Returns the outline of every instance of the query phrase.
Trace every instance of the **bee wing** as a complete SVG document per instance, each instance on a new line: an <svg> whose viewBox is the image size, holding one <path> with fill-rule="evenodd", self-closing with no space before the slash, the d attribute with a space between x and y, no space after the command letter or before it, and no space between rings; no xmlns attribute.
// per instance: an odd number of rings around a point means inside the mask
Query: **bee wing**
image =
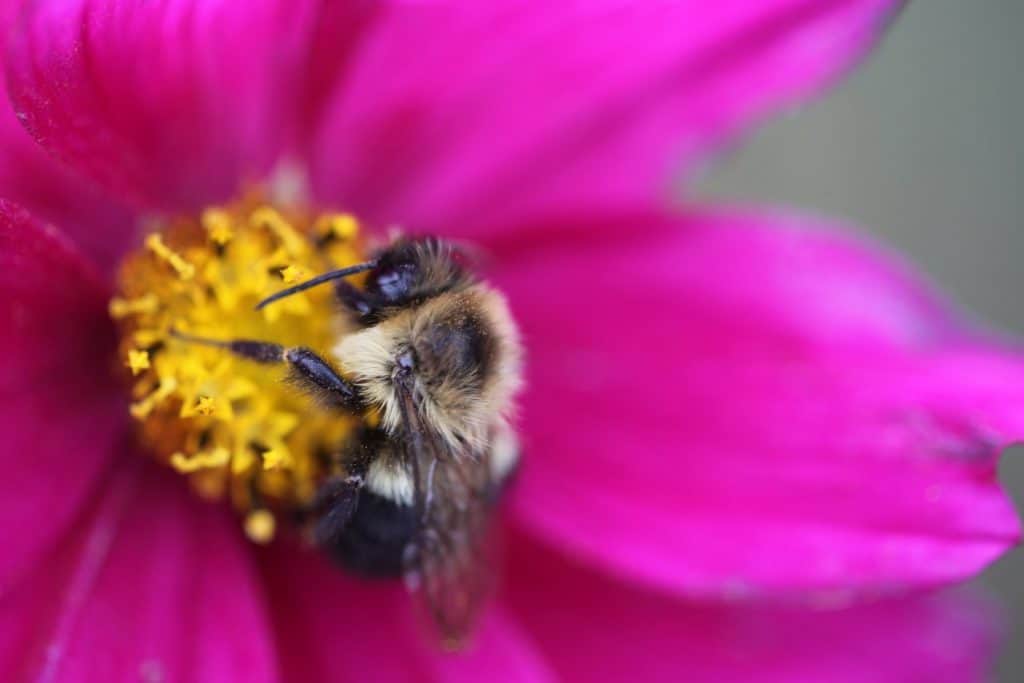
<svg viewBox="0 0 1024 683"><path fill-rule="evenodd" d="M414 541L406 550L405 562L407 583L419 595L447 646L456 648L469 632L494 582L485 540L490 519L488 496L490 478L486 452L476 453L469 450L455 451L432 429L424 425L415 406L412 392L402 390L400 399L404 423L408 432L404 441L414 481L414 502L420 522Z"/></svg>

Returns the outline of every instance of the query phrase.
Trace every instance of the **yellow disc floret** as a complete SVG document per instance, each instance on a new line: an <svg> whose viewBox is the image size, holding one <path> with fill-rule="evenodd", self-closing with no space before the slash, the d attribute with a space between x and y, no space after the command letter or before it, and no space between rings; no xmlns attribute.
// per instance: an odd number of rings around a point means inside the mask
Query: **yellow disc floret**
<svg viewBox="0 0 1024 683"><path fill-rule="evenodd" d="M274 511L293 511L312 499L319 481L335 466L330 454L338 452L359 418L323 412L284 382L285 369L235 357L224 349L188 342L184 334L218 340L249 339L310 348L326 355L344 330L333 305L329 286L293 295L257 312L255 303L290 284L324 271L361 262L357 222L347 214L307 216L245 201L232 205L208 209L196 220L184 219L156 227L144 240L144 248L127 258L120 273L120 294L110 302L110 312L122 328L121 355L133 383L131 413L139 422L142 441L157 458L189 479L197 492L208 498L229 498L243 515L246 534L255 542L269 542L275 531Z"/></svg>

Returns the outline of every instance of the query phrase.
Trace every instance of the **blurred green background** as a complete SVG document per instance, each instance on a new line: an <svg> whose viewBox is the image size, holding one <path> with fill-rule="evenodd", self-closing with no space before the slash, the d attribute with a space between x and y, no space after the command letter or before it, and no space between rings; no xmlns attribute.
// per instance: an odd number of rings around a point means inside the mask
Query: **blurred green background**
<svg viewBox="0 0 1024 683"><path fill-rule="evenodd" d="M790 204L852 219L910 255L958 300L988 322L1024 334L1024 168L1024 0L916 0L899 17L878 50L862 67L821 101L767 125L710 169L693 192L699 200L736 200ZM1004 605L1010 626L994 680L1007 683L1024 681L1024 551L1016 550L989 571L978 581ZM1003 458L1002 479L1024 512L1024 448L1016 447Z"/></svg>

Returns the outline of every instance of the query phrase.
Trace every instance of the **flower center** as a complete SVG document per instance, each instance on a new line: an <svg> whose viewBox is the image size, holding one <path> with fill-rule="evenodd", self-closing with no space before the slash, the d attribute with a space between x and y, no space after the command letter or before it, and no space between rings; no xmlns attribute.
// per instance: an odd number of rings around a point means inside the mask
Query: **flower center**
<svg viewBox="0 0 1024 683"><path fill-rule="evenodd" d="M361 420L374 420L376 416L347 417L316 410L305 397L284 383L285 369L240 358L221 348L186 341L186 334L214 340L250 339L329 352L345 325L333 313L330 288L317 288L289 297L257 312L256 302L300 279L362 261L357 221L346 214L311 215L281 210L247 200L204 211L199 219L180 219L157 227L144 241L144 247L124 260L120 274L120 294L110 302L110 312L122 329L120 353L132 378L131 414L140 424L141 441L155 457L183 475L200 495L212 499L228 498L245 519L245 532L256 542L268 542L274 535L276 515L298 511L313 498L318 482L332 471L330 455Z"/></svg>

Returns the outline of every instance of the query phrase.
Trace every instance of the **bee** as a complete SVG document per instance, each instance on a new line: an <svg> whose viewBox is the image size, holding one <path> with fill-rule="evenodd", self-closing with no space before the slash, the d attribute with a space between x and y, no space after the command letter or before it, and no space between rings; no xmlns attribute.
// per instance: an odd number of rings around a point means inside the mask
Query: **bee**
<svg viewBox="0 0 1024 683"><path fill-rule="evenodd" d="M504 297L473 274L452 244L435 238L399 238L366 263L328 272L270 296L256 305L259 309L296 293L331 281L336 297L355 325L339 338L332 351L338 368L308 348L290 348L255 340L215 341L177 333L181 339L220 346L255 362L287 364L291 382L325 408L361 415L374 410L380 417L378 427L364 423L337 456L342 474L323 480L310 507L314 542L348 568L369 576L404 577L412 590L419 595L446 643L457 644L469 632L491 583L486 542L493 503L519 457L517 440L508 420L522 376L519 334ZM357 289L346 277L367 271L365 286Z"/></svg>

